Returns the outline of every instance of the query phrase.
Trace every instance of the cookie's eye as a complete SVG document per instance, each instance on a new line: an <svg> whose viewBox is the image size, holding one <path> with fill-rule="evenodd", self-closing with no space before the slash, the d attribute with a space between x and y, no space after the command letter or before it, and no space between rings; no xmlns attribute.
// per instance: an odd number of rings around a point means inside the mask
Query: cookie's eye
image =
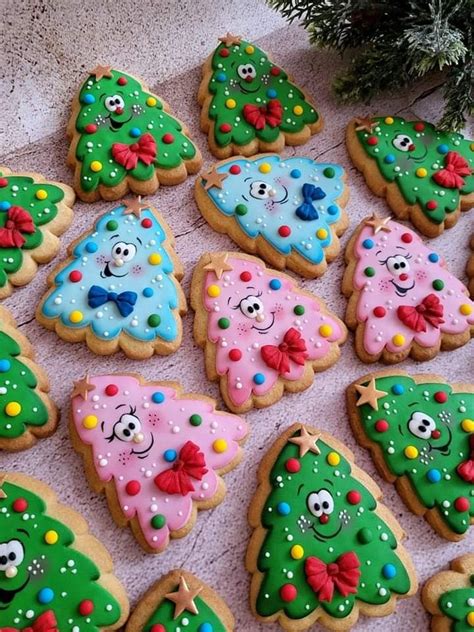
<svg viewBox="0 0 474 632"><path fill-rule="evenodd" d="M238 66L237 71L238 74L241 79L248 80L250 77L250 80L255 78L257 73L255 67L251 64L242 64Z"/></svg>
<svg viewBox="0 0 474 632"><path fill-rule="evenodd" d="M122 113L125 105L123 98L119 95L115 95L106 97L105 102L105 106L108 111L112 113Z"/></svg>
<svg viewBox="0 0 474 632"><path fill-rule="evenodd" d="M134 440L135 435L141 432L142 427L139 418L132 414L125 414L120 417L120 419L114 426L114 435L120 440L126 442L130 442Z"/></svg>
<svg viewBox="0 0 474 632"><path fill-rule="evenodd" d="M319 518L323 513L322 502L318 492L313 492L308 495L306 503L309 511L314 516Z"/></svg>
<svg viewBox="0 0 474 632"><path fill-rule="evenodd" d="M326 489L321 489L318 494L319 496L319 500L321 504L322 512L327 515L330 515L334 510L334 502L332 494Z"/></svg>
<svg viewBox="0 0 474 632"><path fill-rule="evenodd" d="M258 315L263 314L264 308L262 301L258 297L254 296L249 296L241 301L239 306L241 311L243 315L249 318L255 319Z"/></svg>
<svg viewBox="0 0 474 632"><path fill-rule="evenodd" d="M274 191L270 184L263 181L255 181L251 183L249 192L251 196L257 199L266 199L272 196Z"/></svg>
<svg viewBox="0 0 474 632"><path fill-rule="evenodd" d="M408 428L411 433L415 436L422 439L427 439L431 438L432 434L436 429L436 423L434 419L428 415L422 412L414 412L408 422Z"/></svg>
<svg viewBox="0 0 474 632"><path fill-rule="evenodd" d="M388 270L393 276L399 277L403 274L409 272L410 266L407 258L402 255L396 255L388 258L385 263Z"/></svg>
<svg viewBox="0 0 474 632"><path fill-rule="evenodd" d="M129 262L135 257L137 250L135 245L131 243L121 242L117 242L113 247L111 253L114 260L120 259L124 262Z"/></svg>
<svg viewBox="0 0 474 632"><path fill-rule="evenodd" d="M0 571L5 571L9 567L16 567L20 565L24 558L24 548L22 543L19 540L13 539L0 545Z"/></svg>
<svg viewBox="0 0 474 632"><path fill-rule="evenodd" d="M398 134L392 141L393 146L397 149L401 151L406 152L410 151L413 145L412 139L408 136L404 134Z"/></svg>

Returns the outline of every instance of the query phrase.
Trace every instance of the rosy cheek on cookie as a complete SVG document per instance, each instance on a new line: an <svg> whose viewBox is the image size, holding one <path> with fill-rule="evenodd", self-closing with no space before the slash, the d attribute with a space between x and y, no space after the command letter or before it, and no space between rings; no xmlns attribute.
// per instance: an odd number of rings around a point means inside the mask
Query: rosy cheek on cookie
<svg viewBox="0 0 474 632"><path fill-rule="evenodd" d="M106 258L103 254L101 255L96 256L95 260L98 265L104 265L106 262Z"/></svg>
<svg viewBox="0 0 474 632"><path fill-rule="evenodd" d="M385 293L392 293L394 288L392 284L391 283L391 277L387 277L379 280L378 285L378 291Z"/></svg>
<svg viewBox="0 0 474 632"><path fill-rule="evenodd" d="M251 331L252 327L252 323L248 322L242 322L237 324L237 331L238 335L243 336L247 334Z"/></svg>
<svg viewBox="0 0 474 632"><path fill-rule="evenodd" d="M142 266L137 264L132 267L131 272L132 275L138 277L136 276L141 276L143 272L143 268Z"/></svg>
<svg viewBox="0 0 474 632"><path fill-rule="evenodd" d="M417 270L415 274L415 277L417 281L422 281L426 279L428 275L427 275L426 271L422 270Z"/></svg>

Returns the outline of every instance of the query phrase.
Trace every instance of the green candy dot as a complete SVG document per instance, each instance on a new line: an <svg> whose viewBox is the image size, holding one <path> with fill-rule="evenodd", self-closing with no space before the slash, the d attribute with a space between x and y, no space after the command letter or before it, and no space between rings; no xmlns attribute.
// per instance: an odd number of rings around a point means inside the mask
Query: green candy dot
<svg viewBox="0 0 474 632"><path fill-rule="evenodd" d="M361 544L366 544L370 543L373 539L373 534L371 530L367 528L361 528L357 533L357 538Z"/></svg>
<svg viewBox="0 0 474 632"><path fill-rule="evenodd" d="M197 414L194 414L190 416L189 421L192 426L197 426L201 425L202 421L202 417L201 416Z"/></svg>
<svg viewBox="0 0 474 632"><path fill-rule="evenodd" d="M323 172L324 176L328 178L332 178L335 176L335 172L334 168L330 167L326 167Z"/></svg>
<svg viewBox="0 0 474 632"><path fill-rule="evenodd" d="M375 269L372 267L367 267L366 269L365 267L364 273L367 277L371 277L375 276Z"/></svg>
<svg viewBox="0 0 474 632"><path fill-rule="evenodd" d="M156 327L160 325L161 319L159 315L157 314L152 314L148 317L147 322L150 327Z"/></svg>
<svg viewBox="0 0 474 632"><path fill-rule="evenodd" d="M155 529L160 529L164 527L166 523L166 519L164 515L160 514L156 514L151 520L151 526Z"/></svg>
<svg viewBox="0 0 474 632"><path fill-rule="evenodd" d="M248 209L246 205L242 204L238 204L235 208L235 213L240 216L246 215L248 211Z"/></svg>
<svg viewBox="0 0 474 632"><path fill-rule="evenodd" d="M439 279L435 279L432 284L433 289L437 290L438 291L442 290L444 287L444 283L443 281Z"/></svg>
<svg viewBox="0 0 474 632"><path fill-rule="evenodd" d="M219 328L224 329L225 329L229 328L230 324L230 320L227 318L221 318L218 320L218 324Z"/></svg>
<svg viewBox="0 0 474 632"><path fill-rule="evenodd" d="M301 305L296 305L294 308L294 313L299 316L303 315L305 312L305 308Z"/></svg>
<svg viewBox="0 0 474 632"><path fill-rule="evenodd" d="M118 227L118 222L114 220L109 220L106 225L107 230L109 231L113 231L117 229Z"/></svg>

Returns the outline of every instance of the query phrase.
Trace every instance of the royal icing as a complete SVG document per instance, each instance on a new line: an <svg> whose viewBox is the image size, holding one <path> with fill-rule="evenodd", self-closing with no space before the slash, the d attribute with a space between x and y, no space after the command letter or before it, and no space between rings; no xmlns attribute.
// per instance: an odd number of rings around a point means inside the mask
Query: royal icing
<svg viewBox="0 0 474 632"><path fill-rule="evenodd" d="M305 426L295 425L285 432L272 449L274 457L261 472L260 485L250 515L251 525L257 530L250 542L251 559L246 560L253 575L252 588L255 610L260 617L285 616L285 629L291 622L306 618L305 630L324 613L339 620L349 617L359 602L373 606L369 613L376 617L378 605L382 615L393 609L395 596L407 596L416 591L416 579L407 554L397 539L401 532L399 525L362 482L369 479L346 458L341 445L330 436Z"/></svg>
<svg viewBox="0 0 474 632"><path fill-rule="evenodd" d="M346 335L345 327L338 318L327 310L316 296L298 289L292 279L265 267L259 259L235 253L215 253L203 256L196 270L193 285L196 289L197 302L192 306L197 311L198 327L207 333L202 341L208 356L215 361L213 372L220 379L223 396L230 405L250 408L252 396L260 398L268 394L280 378L294 382L303 379L312 365L330 366L338 359L338 346L344 342Z"/></svg>
<svg viewBox="0 0 474 632"><path fill-rule="evenodd" d="M391 478L405 477L410 482L410 492L426 510L432 513L426 517L431 522L440 523L455 535L465 535L474 516L474 391L440 382L428 382L405 375L385 375L361 382L354 387L358 393L356 418L358 427L376 450L375 454L381 456Z"/></svg>
<svg viewBox="0 0 474 632"><path fill-rule="evenodd" d="M211 137L217 146L223 148L233 143L238 146L247 145L256 138L268 144L277 141L281 133L288 135L297 134L319 121L319 115L301 90L290 81L285 71L271 62L266 54L255 45L234 36L229 35L223 38L213 54L210 69L212 74L205 76L201 94L204 87L205 113L212 123Z"/></svg>
<svg viewBox="0 0 474 632"><path fill-rule="evenodd" d="M103 573L88 555L77 548L76 536L72 528L49 514L48 505L44 498L28 488L10 481L8 473L5 480L0 481L0 624L8 631L24 630L43 631L56 630L76 632L98 632L106 628L116 630L126 615L117 599L107 588L112 586L110 575L103 577ZM77 516L82 542L86 536L85 522ZM97 541L89 536L88 546L99 554Z"/></svg>
<svg viewBox="0 0 474 632"><path fill-rule="evenodd" d="M351 265L345 275L352 274L352 287L358 294L356 317L358 326L363 326L363 346L366 353L377 357L385 350L392 354L406 352L414 342L425 348L437 348L443 335L453 336L465 334L474 326L474 303L469 299L466 288L458 279L448 272L443 258L431 248L425 245L417 234L405 226L388 219L373 218L364 221L355 239L350 257L355 255L355 267Z"/></svg>
<svg viewBox="0 0 474 632"><path fill-rule="evenodd" d="M78 162L80 171L79 182L80 188L87 192L95 191L99 186L114 187L119 185L127 175L136 180L145 181L154 178L156 170L169 170L181 167L191 167L188 163L199 156L199 152L186 134L181 123L164 109L163 102L132 76L108 66L99 66L92 71L80 90L75 111L70 123L71 133L75 135L71 150L72 158Z"/></svg>
<svg viewBox="0 0 474 632"><path fill-rule="evenodd" d="M240 454L239 443L246 437L247 427L242 419L234 415L215 411L213 403L198 396L184 396L171 385L141 383L136 377L123 375L96 376L80 382L87 385L72 399L72 420L75 432L83 444L90 447L90 460L94 475L103 488L106 484L113 485L118 501L118 509L126 522L133 522L138 527L149 549L155 552L163 551L174 532L191 529L194 519L195 506L201 503L216 504L220 501L214 498L221 485L218 472L232 468L238 461Z"/></svg>
<svg viewBox="0 0 474 632"><path fill-rule="evenodd" d="M248 238L254 240L249 249L253 252L260 251L257 240L260 236L266 242L263 251L270 246L277 254L286 257L296 253L303 258L305 264L318 265L325 260L326 250L337 241L335 226L341 219L343 212L338 202L343 195L345 173L342 167L334 164L318 163L308 158L292 158L282 159L276 155L265 155L254 159L244 159L228 160L217 165L214 171L198 180L196 186L206 193L218 211L226 218L234 218L242 234L244 245ZM215 185L212 185L215 171L219 174Z"/></svg>
<svg viewBox="0 0 474 632"><path fill-rule="evenodd" d="M459 209L461 197L474 192L474 142L465 138L459 133L437 131L432 124L424 121L406 121L400 117L388 116L356 121L357 136L363 149L369 157L373 159L380 173L386 181L396 184L405 201L411 205L418 205L426 219L435 224L441 224L449 214Z"/></svg>
<svg viewBox="0 0 474 632"><path fill-rule="evenodd" d="M123 332L135 341L149 343L160 340L168 344L179 343L181 336L181 322L180 315L183 311L184 297L176 278L181 278L181 269L166 233L167 229L160 215L151 207L133 201L120 206L101 216L92 230L75 242L69 259L55 276L53 288L47 294L40 308L43 321L58 319L63 326L76 330L88 328L97 338L104 341L117 339Z"/></svg>
<svg viewBox="0 0 474 632"><path fill-rule="evenodd" d="M467 273L469 281L468 286L471 298L474 298L474 234L473 234L470 241L470 246L472 253L468 261L467 268Z"/></svg>

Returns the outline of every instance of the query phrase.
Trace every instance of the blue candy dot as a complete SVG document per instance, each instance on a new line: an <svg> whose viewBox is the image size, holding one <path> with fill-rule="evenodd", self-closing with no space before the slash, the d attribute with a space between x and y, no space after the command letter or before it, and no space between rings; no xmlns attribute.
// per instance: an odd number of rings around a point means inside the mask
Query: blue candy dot
<svg viewBox="0 0 474 632"><path fill-rule="evenodd" d="M165 460L168 462L172 462L177 459L177 454L176 450L171 449L167 449L164 453L163 455Z"/></svg>
<svg viewBox="0 0 474 632"><path fill-rule="evenodd" d="M8 211L11 206L11 203L7 201L3 201L1 202L0 203L0 211Z"/></svg>
<svg viewBox="0 0 474 632"><path fill-rule="evenodd" d="M91 104L95 102L95 98L93 94L87 93L89 94L85 94L82 98L82 102L85 104Z"/></svg>
<svg viewBox="0 0 474 632"><path fill-rule="evenodd" d="M152 401L159 404L163 402L165 399L165 397L163 393L161 392L154 392L152 396Z"/></svg>
<svg viewBox="0 0 474 632"><path fill-rule="evenodd" d="M437 151L441 154L445 154L448 153L449 149L448 145L446 144L441 144L437 147Z"/></svg>
<svg viewBox="0 0 474 632"><path fill-rule="evenodd" d="M429 261L435 263L439 261L439 256L435 253L430 253L428 257Z"/></svg>
<svg viewBox="0 0 474 632"><path fill-rule="evenodd" d="M219 72L216 76L216 81L221 82L221 83L226 81L227 77L225 73L223 72Z"/></svg>
<svg viewBox="0 0 474 632"><path fill-rule="evenodd" d="M42 588L38 593L38 599L39 603L43 604L47 604L51 602L54 598L54 593L52 589L50 588Z"/></svg>
<svg viewBox="0 0 474 632"><path fill-rule="evenodd" d="M197 632L214 632L214 629L211 623L205 622L199 626L199 627Z"/></svg>
<svg viewBox="0 0 474 632"><path fill-rule="evenodd" d="M281 281L278 279L272 279L269 284L270 288L273 290L279 290L281 287Z"/></svg>
<svg viewBox="0 0 474 632"><path fill-rule="evenodd" d="M373 240L369 239L365 239L362 244L364 248L369 250L373 248L374 244Z"/></svg>
<svg viewBox="0 0 474 632"><path fill-rule="evenodd" d="M403 394L405 389L404 388L401 384L396 384L392 386L392 393L396 395L400 395Z"/></svg>
<svg viewBox="0 0 474 632"><path fill-rule="evenodd" d="M141 130L137 127L132 127L130 131L130 136L136 138L140 136L141 134Z"/></svg>
<svg viewBox="0 0 474 632"><path fill-rule="evenodd" d="M98 247L96 243L92 242L87 242L85 246L85 250L89 253L95 253L98 249Z"/></svg>
<svg viewBox="0 0 474 632"><path fill-rule="evenodd" d="M394 155L392 154L387 154L384 158L384 162L387 164L393 164L395 161L396 160Z"/></svg>
<svg viewBox="0 0 474 632"><path fill-rule="evenodd" d="M339 207L336 205L330 205L327 209L328 214L331 215L337 215L339 211Z"/></svg>
<svg viewBox="0 0 474 632"><path fill-rule="evenodd" d="M148 298L152 297L154 293L153 289L149 287L145 287L143 291L143 296L147 297Z"/></svg>
<svg viewBox="0 0 474 632"><path fill-rule="evenodd" d="M11 368L11 364L9 360L5 359L1 359L0 362L0 373L2 373L6 372Z"/></svg>
<svg viewBox="0 0 474 632"><path fill-rule="evenodd" d="M265 381L265 377L264 375L260 373L256 373L253 377L253 380L255 384L260 385L264 383Z"/></svg>
<svg viewBox="0 0 474 632"><path fill-rule="evenodd" d="M385 579L390 579L394 578L397 574L396 568L393 564L387 563L382 568L382 573Z"/></svg>
<svg viewBox="0 0 474 632"><path fill-rule="evenodd" d="M277 94L276 90L275 90L271 88L267 90L267 94L266 92L268 98L276 98Z"/></svg>
<svg viewBox="0 0 474 632"><path fill-rule="evenodd" d="M437 483L440 482L441 478L441 474L439 470L433 468L428 471L426 475L429 482L433 483Z"/></svg>
<svg viewBox="0 0 474 632"><path fill-rule="evenodd" d="M291 509L289 504L285 502L279 502L276 507L277 511L280 515L286 516L290 513Z"/></svg>
<svg viewBox="0 0 474 632"><path fill-rule="evenodd" d="M298 169L292 169L290 173L290 175L291 177L296 179L301 177L301 171Z"/></svg>

